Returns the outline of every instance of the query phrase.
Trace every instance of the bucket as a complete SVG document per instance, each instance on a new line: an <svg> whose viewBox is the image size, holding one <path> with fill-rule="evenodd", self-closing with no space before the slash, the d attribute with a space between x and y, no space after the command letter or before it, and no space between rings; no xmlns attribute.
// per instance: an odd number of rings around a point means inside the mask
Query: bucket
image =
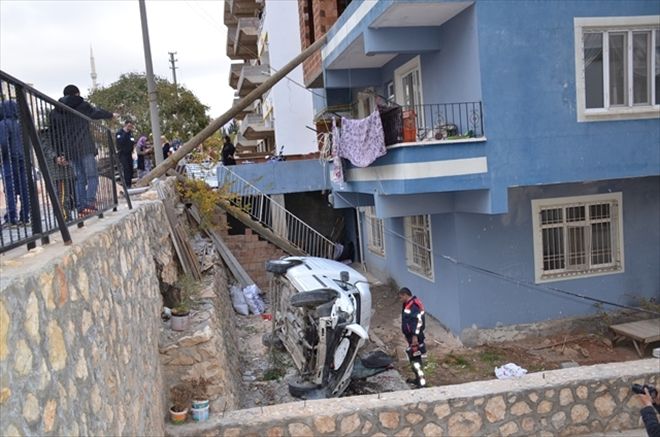
<svg viewBox="0 0 660 437"><path fill-rule="evenodd" d="M189 316L188 314L180 316L176 315L173 314L171 318L171 329L175 331L183 331L187 329L188 325L188 320Z"/></svg>
<svg viewBox="0 0 660 437"><path fill-rule="evenodd" d="M192 408L192 419L195 421L204 421L208 420L209 414L209 406L207 405L206 407L202 408Z"/></svg>
<svg viewBox="0 0 660 437"><path fill-rule="evenodd" d="M195 409L200 409L205 408L209 406L209 400L193 400L192 403L192 408Z"/></svg>

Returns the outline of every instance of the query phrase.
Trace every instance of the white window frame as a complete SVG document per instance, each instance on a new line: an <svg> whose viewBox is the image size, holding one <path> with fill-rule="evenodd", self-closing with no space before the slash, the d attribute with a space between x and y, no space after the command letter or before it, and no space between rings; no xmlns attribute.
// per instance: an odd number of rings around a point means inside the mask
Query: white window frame
<svg viewBox="0 0 660 437"><path fill-rule="evenodd" d="M429 246L426 249L429 262L429 271L424 271L424 266L414 261L413 252L413 238L412 217L404 217L404 225L406 241L406 262L408 269L408 271L432 282L434 282L434 264L433 249L432 234L431 215L420 215L414 217L424 217L424 226L427 236Z"/></svg>
<svg viewBox="0 0 660 437"><path fill-rule="evenodd" d="M586 17L574 18L575 52L575 70L577 109L577 122L616 120L656 118L660 116L660 102L652 102L655 98L655 40L660 37L660 18L659 14L649 16L611 17ZM632 52L632 31L651 31L650 52L651 72L650 88L651 104L633 104L632 91L632 63L629 56L626 66L628 70L628 89L629 101L627 106L609 106L609 41L608 34L610 32L628 32L628 42L627 53ZM584 52L584 45L583 34L596 31L594 32L603 32L603 68L604 108L586 108Z"/></svg>
<svg viewBox="0 0 660 437"><path fill-rule="evenodd" d="M624 256L623 213L622 192L604 194L542 199L535 199L531 201L534 254L535 278L536 283L550 282L621 273L625 272ZM541 211L548 209L562 209L563 218L566 218L566 208L585 205L586 218L576 226L585 228L586 233L591 233L590 224L600 221L589 217L589 205L610 203L610 210L612 262L606 265L590 266L581 269L569 267L566 263L563 269L546 272L543 269L543 244L541 218ZM554 227L564 227L564 247L566 251L568 246L566 234L568 228L577 225L571 225L564 220L562 222L545 226ZM591 260L591 240L587 234L586 239L585 256L587 260ZM568 259L569 253L565 251L564 260Z"/></svg>
<svg viewBox="0 0 660 437"><path fill-rule="evenodd" d="M419 89L420 101L416 105L423 105L423 88L421 64L421 58L419 55L394 70L394 79L395 99L398 104L403 105L403 89L402 78L412 72L416 70L418 71L419 83Z"/></svg>
<svg viewBox="0 0 660 437"><path fill-rule="evenodd" d="M375 207L369 206L364 208L365 217L367 226L367 246L369 251L379 256L384 257L385 255L384 220L376 217L375 212Z"/></svg>

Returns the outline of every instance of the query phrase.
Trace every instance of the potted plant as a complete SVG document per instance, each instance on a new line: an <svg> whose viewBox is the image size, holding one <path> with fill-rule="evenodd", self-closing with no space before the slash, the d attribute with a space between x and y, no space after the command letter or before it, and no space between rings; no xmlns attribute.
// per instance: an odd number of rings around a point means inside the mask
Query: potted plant
<svg viewBox="0 0 660 437"><path fill-rule="evenodd" d="M170 398L172 405L169 410L171 422L175 424L181 424L185 422L187 418L188 408L191 402L192 396L192 392L190 386L183 384L178 384L170 389Z"/></svg>
<svg viewBox="0 0 660 437"><path fill-rule="evenodd" d="M173 308L172 309L171 326L172 330L177 331L184 331L188 326L190 311L190 307L188 301L182 301Z"/></svg>
<svg viewBox="0 0 660 437"><path fill-rule="evenodd" d="M192 399L192 419L195 421L204 421L208 419L209 414L209 410L208 387L210 382L207 378L199 377L191 381L190 386L193 398Z"/></svg>

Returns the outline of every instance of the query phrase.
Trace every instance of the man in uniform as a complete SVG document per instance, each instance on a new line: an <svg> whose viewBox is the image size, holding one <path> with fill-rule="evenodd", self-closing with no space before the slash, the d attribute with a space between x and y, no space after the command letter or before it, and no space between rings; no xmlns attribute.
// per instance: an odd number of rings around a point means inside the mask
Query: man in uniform
<svg viewBox="0 0 660 437"><path fill-rule="evenodd" d="M413 295L408 288L404 287L399 290L399 297L402 303L401 323L402 331L408 344L406 351L414 373L416 377L406 381L414 384L419 388L426 386L423 369L422 357L426 355L426 351L424 331L425 327L425 315L424 306L420 299Z"/></svg>

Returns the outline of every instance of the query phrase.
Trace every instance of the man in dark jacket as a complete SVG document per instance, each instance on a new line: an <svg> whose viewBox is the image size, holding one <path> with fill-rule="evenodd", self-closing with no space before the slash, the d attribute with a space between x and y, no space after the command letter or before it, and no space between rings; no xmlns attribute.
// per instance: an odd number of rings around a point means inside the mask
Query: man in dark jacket
<svg viewBox="0 0 660 437"><path fill-rule="evenodd" d="M425 337L424 333L425 325L425 315L424 306L420 299L412 295L412 293L408 288L404 287L399 290L399 298L402 303L401 324L401 328L408 344L406 351L414 373L416 378L406 381L415 384L418 388L426 386L426 382L424 377L422 357L426 354Z"/></svg>
<svg viewBox="0 0 660 437"><path fill-rule="evenodd" d="M7 211L4 217L6 223L10 225L18 224L18 218L24 224L29 221L30 201L29 203L27 176L25 165L25 154L24 147L21 137L21 130L19 122L19 115L17 103L11 100L5 100L0 107L0 146L3 183L6 197ZM20 213L17 217L17 199L19 195L21 204Z"/></svg>
<svg viewBox="0 0 660 437"><path fill-rule="evenodd" d="M126 188L131 188L132 184L133 168L133 160L132 156L134 148L136 142L133 133L134 126L131 120L126 120L123 127L116 134L116 141L119 159L123 172Z"/></svg>
<svg viewBox="0 0 660 437"><path fill-rule="evenodd" d="M237 164L234 155L236 149L229 136L224 136L224 144L221 152L222 156L222 161L223 165L227 166Z"/></svg>
<svg viewBox="0 0 660 437"><path fill-rule="evenodd" d="M96 210L96 193L99 182L98 168L95 158L97 150L88 120L67 113L67 141L70 148L70 160L74 168L76 179L76 197L78 213L82 216L93 214ZM92 119L112 119L114 114L100 108L96 108L84 100L80 95L79 89L74 85L69 85L64 88L63 97L58 100L73 109Z"/></svg>

